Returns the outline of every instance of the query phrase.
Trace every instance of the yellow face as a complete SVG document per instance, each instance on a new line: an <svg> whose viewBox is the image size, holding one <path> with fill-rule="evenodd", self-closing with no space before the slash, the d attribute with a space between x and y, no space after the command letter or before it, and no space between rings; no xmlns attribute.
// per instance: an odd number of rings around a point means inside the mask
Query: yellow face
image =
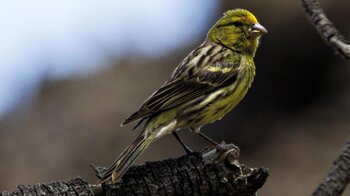
<svg viewBox="0 0 350 196"><path fill-rule="evenodd" d="M254 55L258 46L259 42L259 37L268 32L263 26L259 24L255 16L250 12L246 10L240 9L236 9L234 10L230 10L224 13L224 16L218 20L216 24L211 28L207 36L208 40L227 47L235 51L240 52L246 54Z"/></svg>

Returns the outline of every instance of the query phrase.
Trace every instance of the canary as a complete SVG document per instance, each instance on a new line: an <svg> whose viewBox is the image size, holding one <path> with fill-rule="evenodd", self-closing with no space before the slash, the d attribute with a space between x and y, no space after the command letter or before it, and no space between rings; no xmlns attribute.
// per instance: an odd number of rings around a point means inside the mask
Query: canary
<svg viewBox="0 0 350 196"><path fill-rule="evenodd" d="M139 110L122 122L122 125L138 120L136 127L140 125L144 121L146 121L140 134L121 154L108 169L100 179L101 183L106 181L117 182L124 174L137 157L148 148L150 144L167 134L174 134L177 139L182 143L176 132L181 129L189 128L196 133L200 133L201 127L220 119L234 108L245 96L253 81L255 73L254 57L259 44L259 38L268 31L263 26L259 24L255 16L249 11L242 9L236 9L225 12L209 31L204 42L192 51L176 68L169 79L143 103Z"/></svg>

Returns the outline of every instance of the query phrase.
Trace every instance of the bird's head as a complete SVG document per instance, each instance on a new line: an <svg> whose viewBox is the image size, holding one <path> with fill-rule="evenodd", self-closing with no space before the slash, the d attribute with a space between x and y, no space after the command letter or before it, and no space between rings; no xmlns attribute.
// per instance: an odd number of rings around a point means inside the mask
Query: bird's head
<svg viewBox="0 0 350 196"><path fill-rule="evenodd" d="M242 9L233 9L235 10L230 10L224 13L223 17L219 19L216 23L210 30L207 36L207 40L219 44L236 51L254 56L257 48L259 44L259 40L260 36L267 33L267 30L263 26L259 24L255 16L250 12L246 10Z"/></svg>

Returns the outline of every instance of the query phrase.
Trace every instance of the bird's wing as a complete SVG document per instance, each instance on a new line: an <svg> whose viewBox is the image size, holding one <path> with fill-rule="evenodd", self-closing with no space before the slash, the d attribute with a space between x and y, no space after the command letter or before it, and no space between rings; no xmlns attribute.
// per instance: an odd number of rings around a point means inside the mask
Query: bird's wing
<svg viewBox="0 0 350 196"><path fill-rule="evenodd" d="M144 103L139 110L123 121L122 126L138 119L144 119L154 114L167 110L194 99L200 96L205 95L227 85L231 84L236 81L239 66L241 58L237 56L236 60L224 61L226 60L218 60L212 63L208 63L200 68L189 71L184 67L184 69L177 69L173 75L176 76L167 82L158 90L151 95Z"/></svg>

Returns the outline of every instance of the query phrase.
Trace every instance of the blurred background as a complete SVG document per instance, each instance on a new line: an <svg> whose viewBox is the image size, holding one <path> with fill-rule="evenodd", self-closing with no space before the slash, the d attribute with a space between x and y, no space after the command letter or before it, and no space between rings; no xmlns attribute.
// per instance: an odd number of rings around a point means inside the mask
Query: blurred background
<svg viewBox="0 0 350 196"><path fill-rule="evenodd" d="M244 1L181 0L173 1L150 0L140 1L72 1L64 0L57 2L38 0L28 2L16 1L1 2L0 13L0 161L0 190L13 190L19 184L32 184L80 176L92 183L97 181L88 164L109 165L115 158L137 135L138 131L131 132L131 126L122 128L118 124L137 109L143 101L167 79L174 68L188 53L202 42L208 30L224 11L234 8L244 8L253 12L270 33L264 36L256 57L257 73L253 86L244 100L234 111L220 121L206 127L202 130L216 140L236 143L242 150L241 162L253 167L265 167L270 169L270 176L259 195L309 195L318 184L343 146L350 129L350 66L333 53L310 24L301 8L299 0L280 1L276 0ZM184 152L171 135L167 136L151 146L138 162L181 156ZM350 35L348 24L350 2L344 1L320 0L323 7L330 18L345 35ZM202 138L183 130L180 134L194 150L200 150L208 144Z"/></svg>

